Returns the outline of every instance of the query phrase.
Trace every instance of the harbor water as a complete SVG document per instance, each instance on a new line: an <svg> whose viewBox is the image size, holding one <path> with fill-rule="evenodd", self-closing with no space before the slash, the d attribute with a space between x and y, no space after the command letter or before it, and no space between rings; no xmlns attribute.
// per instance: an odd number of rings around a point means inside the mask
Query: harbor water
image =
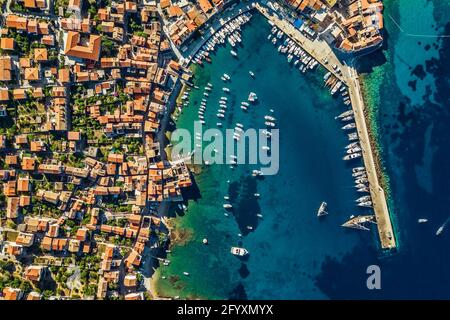
<svg viewBox="0 0 450 320"><path fill-rule="evenodd" d="M201 174L194 176L199 191L195 200L190 200L186 213L176 218L176 229L185 231L185 240L174 244L168 257L172 263L159 267L155 275L159 295L186 298L296 299L395 298L448 298L448 232L435 236L436 229L448 218L450 197L446 191L450 173L449 122L449 68L450 42L446 38L414 37L409 34L439 35L450 32L448 17L442 12L450 12L448 1L404 0L395 1L385 0L386 41L384 49L359 62L359 68L365 73L363 83L389 184L389 203L399 244L398 253L389 256L383 255L377 245L376 230L365 232L345 229L340 226L350 215L366 213L355 206L356 193L351 172L352 166L360 165L359 161L343 162L344 147L349 143L340 121L334 118L346 109L341 99L333 98L323 83L324 71L320 69L303 74L287 60L267 38L271 27L262 16L255 14L242 31L242 46L237 49L237 59L230 54L231 46L219 47L212 56L212 63L196 68L194 83L200 88L189 93L189 103L177 120L177 127L192 130L206 83L213 84L205 114L206 128L213 127L220 121L224 128L234 128L236 123L242 123L245 128L264 128L264 117L272 108L280 133L279 174L257 179L250 174L257 166L241 165L232 170L228 165L203 166ZM371 265L380 265L382 290L368 290L366 268ZM221 87L229 87L227 115L222 121L216 117L220 97L225 95ZM250 90L258 95L258 103L249 107L247 114L239 108L240 102L246 100ZM240 259L230 254L230 246L243 246L251 254L245 259ZM318 220L316 213L321 201L327 201L329 214ZM234 209L226 216L223 208L224 196L229 196ZM220 78L226 72L232 80L225 84ZM429 218L429 223L417 224L419 218ZM249 69L255 73L255 79L249 76ZM203 238L208 238L208 246L202 243Z"/></svg>

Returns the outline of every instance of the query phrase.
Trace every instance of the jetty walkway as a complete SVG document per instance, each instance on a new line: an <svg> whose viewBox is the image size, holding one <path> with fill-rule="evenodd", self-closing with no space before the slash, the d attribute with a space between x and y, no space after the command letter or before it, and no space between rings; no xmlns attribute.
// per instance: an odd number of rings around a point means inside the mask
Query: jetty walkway
<svg viewBox="0 0 450 320"><path fill-rule="evenodd" d="M360 86L358 74L354 68L342 63L337 57L326 42L318 39L312 40L308 38L292 25L288 21L282 20L275 14L273 14L266 8L257 3L254 7L276 26L280 29L299 45L304 50L337 78L344 83L348 88L352 108L354 112L354 117L362 151L362 155L368 178L374 213L376 217L377 226L382 249L392 249L396 247L396 241L393 234L393 230L386 199L385 193L379 183L377 172L364 112L364 103ZM341 72L336 71L333 67L335 64Z"/></svg>

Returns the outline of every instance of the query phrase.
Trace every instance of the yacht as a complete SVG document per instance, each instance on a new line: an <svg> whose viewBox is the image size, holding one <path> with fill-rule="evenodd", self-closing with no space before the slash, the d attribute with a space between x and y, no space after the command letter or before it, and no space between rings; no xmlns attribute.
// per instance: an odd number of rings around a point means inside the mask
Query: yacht
<svg viewBox="0 0 450 320"><path fill-rule="evenodd" d="M262 171L258 170L253 170L252 173L253 176L257 176L262 175Z"/></svg>
<svg viewBox="0 0 450 320"><path fill-rule="evenodd" d="M419 218L421 219L418 219L418 223L424 223L428 222L428 219L423 218Z"/></svg>
<svg viewBox="0 0 450 320"><path fill-rule="evenodd" d="M257 100L257 96L256 93L252 92L251 91L248 97L248 101L253 102Z"/></svg>
<svg viewBox="0 0 450 320"><path fill-rule="evenodd" d="M343 160L349 160L361 157L361 153L352 153L354 154L350 154L343 157Z"/></svg>
<svg viewBox="0 0 450 320"><path fill-rule="evenodd" d="M368 195L367 196L363 196L355 200L357 202L363 202L368 201L372 198Z"/></svg>
<svg viewBox="0 0 450 320"><path fill-rule="evenodd" d="M265 117L264 115L264 119L270 121L276 121L276 119L274 117L266 115Z"/></svg>
<svg viewBox="0 0 450 320"><path fill-rule="evenodd" d="M254 78L255 76L255 74L251 71L249 71L250 76Z"/></svg>
<svg viewBox="0 0 450 320"><path fill-rule="evenodd" d="M231 247L231 254L238 256L244 256L248 254L248 252L245 248L235 247Z"/></svg>
<svg viewBox="0 0 450 320"><path fill-rule="evenodd" d="M370 201L364 201L366 202L361 202L357 204L358 206L365 207L370 207L372 206L372 202Z"/></svg>
<svg viewBox="0 0 450 320"><path fill-rule="evenodd" d="M350 123L342 127L343 130L348 130L353 129L357 126L356 125L353 121L353 123Z"/></svg>
<svg viewBox="0 0 450 320"><path fill-rule="evenodd" d="M317 215L318 217L323 216L328 214L327 210L326 212L327 207L327 203L326 202L322 202L317 212Z"/></svg>

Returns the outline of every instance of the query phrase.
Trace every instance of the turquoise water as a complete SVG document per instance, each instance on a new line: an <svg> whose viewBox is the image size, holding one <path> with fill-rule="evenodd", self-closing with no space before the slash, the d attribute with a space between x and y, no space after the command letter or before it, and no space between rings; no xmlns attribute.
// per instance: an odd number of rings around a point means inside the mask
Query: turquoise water
<svg viewBox="0 0 450 320"><path fill-rule="evenodd" d="M305 76L293 69L266 39L270 26L260 17L256 16L243 32L245 46L239 50L239 60L232 59L228 48L219 50L210 65L200 68L195 81L201 88L208 82L214 83L214 92L208 104L209 125L215 125L216 104L222 85L220 76L225 72L232 76L231 87L235 102L243 100L251 89L257 93L261 101L247 116L237 108L227 122L230 129L237 122L260 128L268 108L274 108L280 129L280 171L278 175L255 181L248 176L251 168L240 167L233 171L226 166L209 166L196 178L201 196L197 201L191 201L187 215L177 219L178 227L194 231L191 240L182 246L174 246L170 266L160 268L160 275L175 276L178 281L161 280L158 286L163 293L185 297L285 299L410 298L449 298L450 260L448 256L449 230L435 236L436 229L449 217L450 195L447 191L450 178L450 111L450 39L436 36L450 33L450 1L408 0L385 0L385 48L359 61L359 69L364 75L364 85L377 134L385 172L389 178L389 199L400 248L397 254L386 257L377 249L376 234L350 232L338 226L355 210L350 170L341 159L346 138L334 116L344 109L322 86L320 70ZM195 103L202 99L202 91L192 92L190 106L185 109L177 127L189 127L197 114ZM380 265L382 271L381 290L368 290L366 286L366 267L372 264ZM236 217L225 217L221 207L223 194L233 195ZM229 253L229 247L236 244L244 246L251 253L247 261L240 261ZM320 222L314 215L321 200L329 202L330 214ZM253 231L245 235L240 243L236 233L242 233L248 223L255 226ZM418 217L430 219L427 224L417 224ZM256 72L256 79L252 80L248 75L249 68ZM206 236L211 244L205 247L200 240ZM259 201L252 197L254 191L262 194ZM264 220L254 219L257 212L264 214ZM191 273L189 277L182 277L183 270ZM402 32L392 19L400 23Z"/></svg>
<svg viewBox="0 0 450 320"><path fill-rule="evenodd" d="M179 128L192 128L203 93L204 86L210 81L214 88L208 99L208 106L205 114L206 128L216 126L218 103L224 86L231 89L224 128L233 128L238 121L246 128L264 128L264 117L272 108L280 130L280 168L278 174L260 180L252 177L251 172L256 166L239 166L234 170L225 165L209 165L196 179L202 196L197 202L191 201L187 216L180 219L181 226L195 229L193 239L184 246L175 248L171 257L171 266L161 268L161 274L168 276L188 270L190 277L182 277L176 284L183 286L182 294L222 298L231 296L246 297L250 299L291 298L325 298L324 294L315 287L314 278L320 271L320 264L327 258L339 258L359 241L374 242L370 234L358 234L339 227L350 215L360 212L353 203L357 195L354 190L350 164L342 160L344 146L348 143L346 135L340 128L343 124L333 118L347 109L339 99L333 99L323 84L324 71L319 69L312 73L303 74L287 62L286 55L279 54L276 47L266 39L271 27L262 16L256 15L243 31L243 47L238 49L239 59L233 58L230 53L230 46L220 48L211 63L198 70L194 83L201 88L190 94L190 103L176 123ZM250 251L249 260L242 262L229 253L230 246L241 245ZM240 102L246 100L250 91L257 93L259 102L246 113L239 108ZM223 196L229 194L234 208L234 216L226 217L222 208ZM328 202L330 215L321 220L315 216L321 201ZM231 76L231 82L226 84L220 78L225 72ZM206 247L200 243L203 237L208 238L210 244ZM250 69L257 75L254 79L248 75ZM253 196L254 192L260 193L260 200ZM241 243L237 233L244 235ZM257 217L258 212L264 216L262 220ZM250 232L247 228L248 224L254 227Z"/></svg>

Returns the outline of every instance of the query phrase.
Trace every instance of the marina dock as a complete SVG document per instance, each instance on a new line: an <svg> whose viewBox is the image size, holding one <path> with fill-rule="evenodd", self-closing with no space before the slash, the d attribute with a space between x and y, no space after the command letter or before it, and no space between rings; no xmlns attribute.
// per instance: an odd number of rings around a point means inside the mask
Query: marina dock
<svg viewBox="0 0 450 320"><path fill-rule="evenodd" d="M325 41L309 39L288 22L277 17L277 15L270 13L268 9L256 3L255 8L277 27L281 30L301 47L305 51L315 59L338 79L344 83L348 88L352 108L354 113L354 117L362 151L362 155L367 174L375 217L382 249L392 249L396 247L396 241L394 235L384 190L380 186L366 122L364 111L364 103L358 75L355 69L341 62L334 53L330 47ZM333 65L338 67L333 69Z"/></svg>

